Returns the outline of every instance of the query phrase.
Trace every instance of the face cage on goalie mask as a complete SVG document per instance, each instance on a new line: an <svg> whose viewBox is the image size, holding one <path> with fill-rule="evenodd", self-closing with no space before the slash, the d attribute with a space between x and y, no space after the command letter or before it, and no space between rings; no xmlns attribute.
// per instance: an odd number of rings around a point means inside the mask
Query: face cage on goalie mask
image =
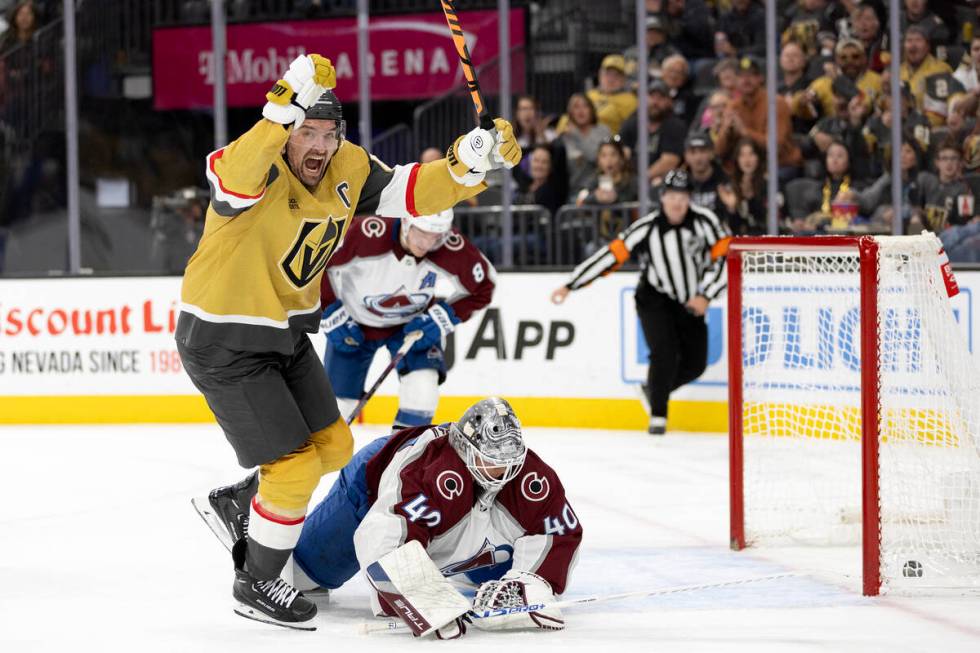
<svg viewBox="0 0 980 653"><path fill-rule="evenodd" d="M473 441L462 433L455 424L450 424L450 430L451 444L463 460L475 481L486 490L493 492L497 491L518 475L526 458L527 449L522 443L520 454L515 458L495 458L481 451ZM491 477L484 469L488 467L505 467L504 473L499 479ZM478 466L475 459L478 455L483 464Z"/></svg>

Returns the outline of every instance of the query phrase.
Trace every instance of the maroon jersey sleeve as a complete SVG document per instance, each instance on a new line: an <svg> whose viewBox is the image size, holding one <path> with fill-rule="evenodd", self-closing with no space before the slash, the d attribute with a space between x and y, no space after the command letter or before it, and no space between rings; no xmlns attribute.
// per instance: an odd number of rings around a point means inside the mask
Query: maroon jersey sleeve
<svg viewBox="0 0 980 653"><path fill-rule="evenodd" d="M565 591L583 534L582 525L567 499L564 489L556 473L533 452L529 450L523 467L519 475L502 490L498 501L524 529L525 534L514 542L514 569L536 573L550 583L555 593L560 594Z"/></svg>
<svg viewBox="0 0 980 653"><path fill-rule="evenodd" d="M435 537L449 530L468 514L473 502L472 478L458 455L454 452L445 436L436 437L428 442L413 441L435 427L421 427L396 433L382 450L369 461L366 471L366 479L372 504L371 514L378 517L373 525L376 535L375 546L388 539L383 549L392 550L410 540L417 540L425 547ZM370 515L364 522L371 522Z"/></svg>
<svg viewBox="0 0 980 653"><path fill-rule="evenodd" d="M495 286L496 272L493 266L480 250L454 229L445 244L429 256L431 262L443 270L445 275L454 281L458 291L456 296L447 299L460 321L467 321L474 312L486 306L491 302Z"/></svg>

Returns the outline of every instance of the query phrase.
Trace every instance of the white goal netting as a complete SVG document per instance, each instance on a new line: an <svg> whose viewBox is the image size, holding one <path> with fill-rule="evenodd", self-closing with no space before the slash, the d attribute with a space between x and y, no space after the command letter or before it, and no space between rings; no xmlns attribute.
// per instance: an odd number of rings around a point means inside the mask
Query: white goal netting
<svg viewBox="0 0 980 653"><path fill-rule="evenodd" d="M861 399L861 327L859 252L816 249L804 251L746 251L742 253L742 365L745 534L747 544L860 544L862 512ZM883 590L928 587L980 587L980 376L967 344L967 325L959 323L949 300L939 266L937 238L926 234L915 237L879 238L878 351L880 376L878 481L880 490L880 566Z"/></svg>

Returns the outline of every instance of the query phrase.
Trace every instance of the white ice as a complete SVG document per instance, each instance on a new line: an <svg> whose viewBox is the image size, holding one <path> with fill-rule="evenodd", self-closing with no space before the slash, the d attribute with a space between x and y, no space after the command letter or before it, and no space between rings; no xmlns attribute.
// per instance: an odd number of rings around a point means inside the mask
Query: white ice
<svg viewBox="0 0 980 653"><path fill-rule="evenodd" d="M732 552L728 546L726 439L713 435L672 435L657 439L639 433L528 429L528 444L559 472L586 533L567 598L720 581L798 570L805 575L736 587L586 606L566 611L567 628L564 632L473 633L456 642L418 641L402 634L361 635L357 627L369 618L366 584L358 577L333 595L316 618L317 632L291 631L243 619L232 612L230 558L193 511L189 499L244 475L217 426L0 427L0 652L30 651L309 652L416 650L432 646L455 650L706 651L980 651L980 598L892 597L868 599L859 595L858 550L777 550ZM380 427L356 427L360 444L381 433ZM326 477L313 500L322 497L334 479Z"/></svg>

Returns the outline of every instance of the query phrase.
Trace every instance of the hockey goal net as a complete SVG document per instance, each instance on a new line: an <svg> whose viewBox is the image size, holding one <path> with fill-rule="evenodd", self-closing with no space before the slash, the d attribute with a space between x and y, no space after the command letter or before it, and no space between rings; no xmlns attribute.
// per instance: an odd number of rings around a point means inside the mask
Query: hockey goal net
<svg viewBox="0 0 980 653"><path fill-rule="evenodd" d="M943 268L938 238L931 234L905 237L735 238L729 251L728 332L730 406L731 540L733 549L756 545L862 545L863 593L980 587L980 377L966 342L966 324L960 324L949 298L956 284Z"/></svg>

